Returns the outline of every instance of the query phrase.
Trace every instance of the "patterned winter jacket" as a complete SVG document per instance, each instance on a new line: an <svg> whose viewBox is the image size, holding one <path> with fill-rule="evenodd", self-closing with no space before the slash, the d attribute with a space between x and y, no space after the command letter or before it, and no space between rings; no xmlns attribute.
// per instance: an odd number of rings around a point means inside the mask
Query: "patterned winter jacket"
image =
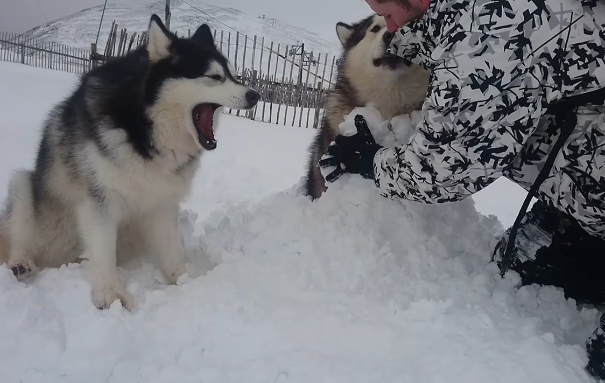
<svg viewBox="0 0 605 383"><path fill-rule="evenodd" d="M388 50L432 71L429 90L423 108L423 117L409 143L399 147L381 149L374 158L375 180L382 196L430 203L440 203L461 200L481 190L503 175L529 190L561 130L552 115L546 114L547 105L561 98L588 92L602 87L605 81L605 0L432 0L429 10L422 18L400 29ZM539 189L540 197L573 216L588 232L605 237L605 126L603 106L589 106L578 109L576 127L556 158L548 176Z"/></svg>

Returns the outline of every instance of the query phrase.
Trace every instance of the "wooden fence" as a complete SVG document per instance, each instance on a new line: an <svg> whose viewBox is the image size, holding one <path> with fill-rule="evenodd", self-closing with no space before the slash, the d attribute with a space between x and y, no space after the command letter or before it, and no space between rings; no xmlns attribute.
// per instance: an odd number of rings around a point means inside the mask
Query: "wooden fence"
<svg viewBox="0 0 605 383"><path fill-rule="evenodd" d="M257 36L252 37L233 31L213 30L216 45L231 62L240 81L261 93L261 101L252 111L243 111L227 109L227 113L263 122L311 128L317 128L322 115L327 91L331 86L336 75L337 56L305 51L304 44L293 46L275 44ZM105 47L101 48L92 43L89 50L29 38L23 35L0 32L0 60L18 62L23 64L81 74L109 60L124 55L146 42L146 32L136 32L130 33L125 29L118 29L118 25L113 22ZM191 35L192 31L174 31L179 36Z"/></svg>
<svg viewBox="0 0 605 383"><path fill-rule="evenodd" d="M35 40L22 35L13 34L13 33L0 32L0 60L20 63L33 66L64 71L72 73L83 73L90 68L90 51L85 49L71 47L66 45L52 42Z"/></svg>

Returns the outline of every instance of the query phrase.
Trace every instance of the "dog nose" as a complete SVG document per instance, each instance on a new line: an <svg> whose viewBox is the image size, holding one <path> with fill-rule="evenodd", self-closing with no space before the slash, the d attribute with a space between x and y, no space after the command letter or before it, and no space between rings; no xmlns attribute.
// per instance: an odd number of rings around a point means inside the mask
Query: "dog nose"
<svg viewBox="0 0 605 383"><path fill-rule="evenodd" d="M257 92L253 90L249 90L245 95L245 97L248 103L250 104L254 104L258 102L260 98L260 94Z"/></svg>
<svg viewBox="0 0 605 383"><path fill-rule="evenodd" d="M394 33L393 33L386 31L385 32L383 35L383 42L389 44L393 37L394 37Z"/></svg>

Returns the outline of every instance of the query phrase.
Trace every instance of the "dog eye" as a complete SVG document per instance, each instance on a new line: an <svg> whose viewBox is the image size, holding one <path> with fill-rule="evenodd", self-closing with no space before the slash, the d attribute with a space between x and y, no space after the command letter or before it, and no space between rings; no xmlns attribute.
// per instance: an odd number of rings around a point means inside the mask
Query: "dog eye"
<svg viewBox="0 0 605 383"><path fill-rule="evenodd" d="M218 81L219 81L223 78L219 75L211 75L206 77L208 77L208 78Z"/></svg>
<svg viewBox="0 0 605 383"><path fill-rule="evenodd" d="M371 30L371 32L376 33L381 29L379 25L374 26Z"/></svg>

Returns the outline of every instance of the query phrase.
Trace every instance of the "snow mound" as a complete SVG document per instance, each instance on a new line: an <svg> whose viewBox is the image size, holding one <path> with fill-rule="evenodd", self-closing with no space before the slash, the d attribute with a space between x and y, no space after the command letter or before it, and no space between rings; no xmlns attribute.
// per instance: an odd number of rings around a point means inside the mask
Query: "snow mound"
<svg viewBox="0 0 605 383"><path fill-rule="evenodd" d="M130 314L116 303L107 311L98 311L90 304L89 287L79 265L44 271L30 286L17 282L8 269L0 268L0 373L4 382L280 382L429 382L452 381L481 382L590 382L583 370L586 359L582 344L596 324L596 310L579 310L555 288L524 287L515 293L515 279L501 279L488 254L496 223L477 214L471 200L444 206L425 206L382 199L367 180L345 175L314 203L300 194L302 183L245 208L235 207L210 215L199 236L192 230L196 215L184 210L180 222L188 256L188 268L202 271L197 279L184 277L177 286L161 286L159 272L148 262L120 271L128 290L134 294L137 308Z"/></svg>
<svg viewBox="0 0 605 383"><path fill-rule="evenodd" d="M596 310L577 310L573 301L565 301L560 290L552 288L523 287L515 293L516 278L501 279L496 266L490 262L490 251L497 223L477 213L471 200L440 206L425 206L388 200L378 196L372 182L353 176L345 175L314 203L301 195L302 183L286 192L278 193L247 210L234 209L211 218L205 227L202 246L209 255L222 261L211 273L219 285L227 281L237 299L222 303L241 313L244 324L238 326L237 354L244 360L258 358L258 364L268 355L275 370L287 371L289 381L382 381L436 382L443 381L489 382L570 382L591 381L582 370L586 361L582 344L597 323ZM257 381L247 374L247 381Z"/></svg>

